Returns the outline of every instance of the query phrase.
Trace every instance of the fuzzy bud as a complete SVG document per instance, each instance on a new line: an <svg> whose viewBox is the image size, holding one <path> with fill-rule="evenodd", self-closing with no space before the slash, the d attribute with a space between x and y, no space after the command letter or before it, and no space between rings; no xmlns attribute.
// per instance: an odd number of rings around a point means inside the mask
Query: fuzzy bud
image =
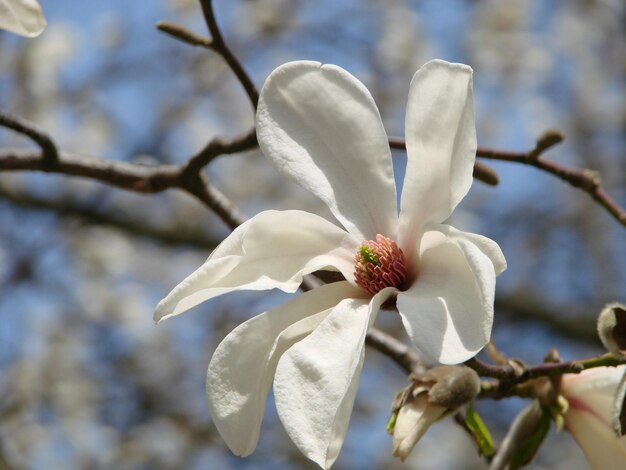
<svg viewBox="0 0 626 470"><path fill-rule="evenodd" d="M626 356L626 305L619 303L612 303L605 306L598 317L597 326L599 336L603 344L608 351L618 356Z"/></svg>
<svg viewBox="0 0 626 470"><path fill-rule="evenodd" d="M429 370L415 378L413 383L401 397L394 426L391 431L393 435L393 455L404 461L427 430L433 423L455 411L459 407L474 400L480 391L480 379L475 371L465 366L440 366Z"/></svg>

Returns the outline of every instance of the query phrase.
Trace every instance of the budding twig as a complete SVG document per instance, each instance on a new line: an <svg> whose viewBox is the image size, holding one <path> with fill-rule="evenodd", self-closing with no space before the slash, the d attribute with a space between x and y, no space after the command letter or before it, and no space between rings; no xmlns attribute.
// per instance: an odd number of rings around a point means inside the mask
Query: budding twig
<svg viewBox="0 0 626 470"><path fill-rule="evenodd" d="M594 171L587 169L579 170L571 168L540 158L545 151L563 140L563 135L556 131L547 131L538 139L534 148L527 152L517 152L503 151L479 147L476 156L489 159L526 164L535 167L553 175L586 192L599 204L603 207L621 224L626 228L626 210L619 205L601 186L600 178Z"/></svg>
<svg viewBox="0 0 626 470"><path fill-rule="evenodd" d="M157 29L180 41L192 46L200 46L208 49L212 48L212 42L207 38L201 36L187 29L181 25L172 22L164 21L159 21L156 25Z"/></svg>

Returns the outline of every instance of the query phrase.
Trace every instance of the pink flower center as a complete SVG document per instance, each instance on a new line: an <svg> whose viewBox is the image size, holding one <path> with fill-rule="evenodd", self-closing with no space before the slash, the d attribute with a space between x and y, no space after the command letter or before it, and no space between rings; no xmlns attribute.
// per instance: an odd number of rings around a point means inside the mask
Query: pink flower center
<svg viewBox="0 0 626 470"><path fill-rule="evenodd" d="M355 256L355 269L354 273L356 281L358 285L372 294L375 294L387 287L394 287L401 288L405 281L407 276L407 271L403 252L393 240L380 234L376 234L376 239L363 242Z"/></svg>

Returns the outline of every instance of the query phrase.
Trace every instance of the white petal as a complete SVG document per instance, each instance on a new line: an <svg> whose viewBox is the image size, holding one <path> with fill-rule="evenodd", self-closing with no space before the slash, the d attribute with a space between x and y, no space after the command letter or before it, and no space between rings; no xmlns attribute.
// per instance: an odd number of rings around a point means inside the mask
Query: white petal
<svg viewBox="0 0 626 470"><path fill-rule="evenodd" d="M574 398L586 401L590 395L596 394L612 396L614 394L623 375L626 371L626 366L620 366L618 367L600 367L586 370L579 374L564 374L562 382L563 393L568 399Z"/></svg>
<svg viewBox="0 0 626 470"><path fill-rule="evenodd" d="M370 301L359 299L347 299L338 304L314 332L287 351L279 361L274 384L274 393L279 416L289 436L304 455L324 468L329 468L337 457L343 442L348 425L363 363L365 335L369 326L374 320L381 304L396 290L388 287L377 294Z"/></svg>
<svg viewBox="0 0 626 470"><path fill-rule="evenodd" d="M626 436L619 438L617 437L609 424L594 414L581 410L570 409L565 417L565 427L574 437L583 451L593 469L612 470L621 470L625 468L626 458Z"/></svg>
<svg viewBox="0 0 626 470"><path fill-rule="evenodd" d="M473 244L492 261L496 275L498 275L507 269L507 262L498 244L494 241L482 235L461 231L449 225L442 224L434 227L434 229L440 231L450 238L460 243L469 242Z"/></svg>
<svg viewBox="0 0 626 470"><path fill-rule="evenodd" d="M493 319L493 306L495 287L495 272L491 260L477 247L471 243L448 238L440 232L434 231L425 234L422 240L422 250L417 279L407 291L398 293L397 305L407 332L417 347L431 360L446 364L454 364L462 362L474 356L489 340Z"/></svg>
<svg viewBox="0 0 626 470"><path fill-rule="evenodd" d="M350 234L321 217L302 211L267 211L259 214L235 229L228 238L221 243L202 266L182 282L157 306L154 316L155 321L177 315L211 298L236 290L262 290L279 288L287 292L294 292L301 283L303 275L324 268L333 268L339 271L349 280L353 280L354 263L353 259L359 244Z"/></svg>
<svg viewBox="0 0 626 470"><path fill-rule="evenodd" d="M400 223L400 237L402 249L413 250L412 245L424 226L429 223L440 223L447 219L461 199L465 196L471 186L473 167L477 145L476 140L472 87L472 69L466 65L449 63L439 60L429 62L417 71L411 83L408 101L405 128L408 160L401 198Z"/></svg>
<svg viewBox="0 0 626 470"><path fill-rule="evenodd" d="M341 68L333 65L323 65L317 62L301 61L288 63L276 69L268 78L261 93L257 114L257 134L260 146L266 156L277 169L323 200L346 229L362 241L372 239L379 233L395 239L397 222L396 193L388 141L378 110L368 90L357 79Z"/></svg>
<svg viewBox="0 0 626 470"><path fill-rule="evenodd" d="M444 407L428 403L428 393L421 393L406 404L399 411L393 433L392 454L404 461L421 438L432 424L438 420L448 409Z"/></svg>
<svg viewBox="0 0 626 470"><path fill-rule="evenodd" d="M0 0L0 29L4 29L23 36L30 37L34 37L40 34L44 30L46 23L41 7L35 0Z"/></svg>
<svg viewBox="0 0 626 470"><path fill-rule="evenodd" d="M213 356L207 372L207 395L210 413L220 434L234 454L245 457L254 451L257 443L267 395L280 356L295 343L310 333L343 298L359 296L359 289L343 281L320 287L304 294L279 307L259 315L238 326L220 343Z"/></svg>

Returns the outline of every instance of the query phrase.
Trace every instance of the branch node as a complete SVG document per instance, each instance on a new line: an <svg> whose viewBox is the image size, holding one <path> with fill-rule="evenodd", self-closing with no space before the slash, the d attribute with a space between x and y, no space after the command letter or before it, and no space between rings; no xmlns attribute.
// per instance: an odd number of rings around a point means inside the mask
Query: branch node
<svg viewBox="0 0 626 470"><path fill-rule="evenodd" d="M550 148L560 143L564 140L564 136L562 132L555 130L551 129L544 132L538 139L533 150L530 151L528 155L529 159L534 160L538 159L541 155L543 153Z"/></svg>
<svg viewBox="0 0 626 470"><path fill-rule="evenodd" d="M211 40L201 36L185 28L181 25L167 21L158 21L155 27L160 31L180 41L193 46L198 46L211 49L213 44Z"/></svg>

